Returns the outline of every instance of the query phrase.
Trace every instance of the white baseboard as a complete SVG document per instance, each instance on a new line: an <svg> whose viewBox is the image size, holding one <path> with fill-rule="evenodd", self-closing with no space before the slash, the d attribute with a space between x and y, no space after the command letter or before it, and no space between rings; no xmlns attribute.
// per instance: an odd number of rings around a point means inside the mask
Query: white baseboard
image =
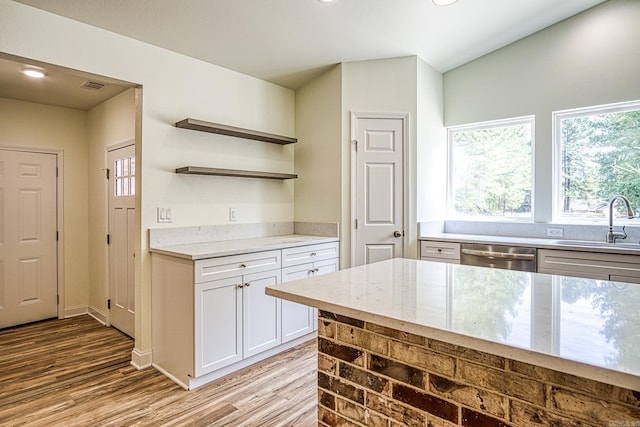
<svg viewBox="0 0 640 427"><path fill-rule="evenodd" d="M94 307L90 306L89 308L88 306L88 314L104 325L107 325L107 317L105 313L99 310Z"/></svg>
<svg viewBox="0 0 640 427"><path fill-rule="evenodd" d="M149 350L142 352L135 348L132 351L131 365L135 367L136 369L140 370L151 367L153 358L152 355L152 350Z"/></svg>
<svg viewBox="0 0 640 427"><path fill-rule="evenodd" d="M74 307L68 307L64 309L62 314L62 318L67 318L74 317L87 314L88 312L87 306L78 306Z"/></svg>

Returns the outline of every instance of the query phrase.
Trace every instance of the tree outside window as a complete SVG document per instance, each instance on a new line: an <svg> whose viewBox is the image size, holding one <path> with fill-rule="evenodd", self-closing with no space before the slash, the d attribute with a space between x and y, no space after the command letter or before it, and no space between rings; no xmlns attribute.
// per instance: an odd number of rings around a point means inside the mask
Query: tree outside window
<svg viewBox="0 0 640 427"><path fill-rule="evenodd" d="M449 129L449 207L451 216L479 218L483 217L525 219L531 219L532 195L532 175L533 117L528 117Z"/></svg>
<svg viewBox="0 0 640 427"><path fill-rule="evenodd" d="M598 107L567 112L555 113L557 154L560 166L558 183L560 199L558 203L560 219L591 220L605 219L608 214L608 202L614 196L620 194L627 197L636 211L640 208L640 102L603 107ZM622 211L613 211L616 216L623 216Z"/></svg>

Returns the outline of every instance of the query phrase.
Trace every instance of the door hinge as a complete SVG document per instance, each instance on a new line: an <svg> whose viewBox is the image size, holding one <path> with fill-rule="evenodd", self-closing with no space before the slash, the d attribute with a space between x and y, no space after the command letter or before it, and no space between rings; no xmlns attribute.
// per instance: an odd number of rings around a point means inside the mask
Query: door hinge
<svg viewBox="0 0 640 427"><path fill-rule="evenodd" d="M110 242L110 234L107 234L107 243L109 246Z"/></svg>
<svg viewBox="0 0 640 427"><path fill-rule="evenodd" d="M357 229L358 229L359 222L357 218L354 221L354 228Z"/></svg>
<svg viewBox="0 0 640 427"><path fill-rule="evenodd" d="M56 178L59 177L59 169L60 168L56 167Z"/></svg>
<svg viewBox="0 0 640 427"><path fill-rule="evenodd" d="M58 295L56 295L56 304L59 305L60 303L60 296Z"/></svg>
<svg viewBox="0 0 640 427"><path fill-rule="evenodd" d="M60 232L56 231L56 241L59 241L59 233Z"/></svg>
<svg viewBox="0 0 640 427"><path fill-rule="evenodd" d="M110 178L110 169L108 168L106 168L106 179L109 180Z"/></svg>
<svg viewBox="0 0 640 427"><path fill-rule="evenodd" d="M107 301L107 309L111 309L111 301L109 298Z"/></svg>
<svg viewBox="0 0 640 427"><path fill-rule="evenodd" d="M354 146L355 151L357 151L358 147L358 141L354 139L354 140L351 141Z"/></svg>

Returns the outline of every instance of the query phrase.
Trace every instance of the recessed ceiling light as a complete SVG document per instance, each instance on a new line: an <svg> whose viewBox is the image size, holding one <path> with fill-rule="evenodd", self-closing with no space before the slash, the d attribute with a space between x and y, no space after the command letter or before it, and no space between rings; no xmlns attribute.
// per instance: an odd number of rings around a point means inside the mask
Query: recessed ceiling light
<svg viewBox="0 0 640 427"><path fill-rule="evenodd" d="M21 72L27 76L34 78L42 78L45 76L45 72L41 70L33 68L24 68Z"/></svg>
<svg viewBox="0 0 640 427"><path fill-rule="evenodd" d="M435 5L440 6L446 6L451 5L457 2L457 0L432 0Z"/></svg>

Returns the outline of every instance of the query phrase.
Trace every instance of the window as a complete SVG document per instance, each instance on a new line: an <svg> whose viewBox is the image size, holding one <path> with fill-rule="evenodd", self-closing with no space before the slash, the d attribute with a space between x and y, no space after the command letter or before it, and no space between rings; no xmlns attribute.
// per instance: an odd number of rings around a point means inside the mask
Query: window
<svg viewBox="0 0 640 427"><path fill-rule="evenodd" d="M533 116L515 119L487 122L469 126L448 128L449 157L449 194L448 199L449 213L450 217L532 219L532 158L534 121Z"/></svg>
<svg viewBox="0 0 640 427"><path fill-rule="evenodd" d="M131 156L115 160L114 165L115 176L114 187L114 194L116 197L125 196L131 196L135 194L135 156Z"/></svg>
<svg viewBox="0 0 640 427"><path fill-rule="evenodd" d="M608 218L608 202L613 196L621 194L627 197L634 209L640 208L640 101L588 108L554 113L556 160L556 215L563 220L591 221ZM614 215L622 216L623 203L619 203L620 212Z"/></svg>

